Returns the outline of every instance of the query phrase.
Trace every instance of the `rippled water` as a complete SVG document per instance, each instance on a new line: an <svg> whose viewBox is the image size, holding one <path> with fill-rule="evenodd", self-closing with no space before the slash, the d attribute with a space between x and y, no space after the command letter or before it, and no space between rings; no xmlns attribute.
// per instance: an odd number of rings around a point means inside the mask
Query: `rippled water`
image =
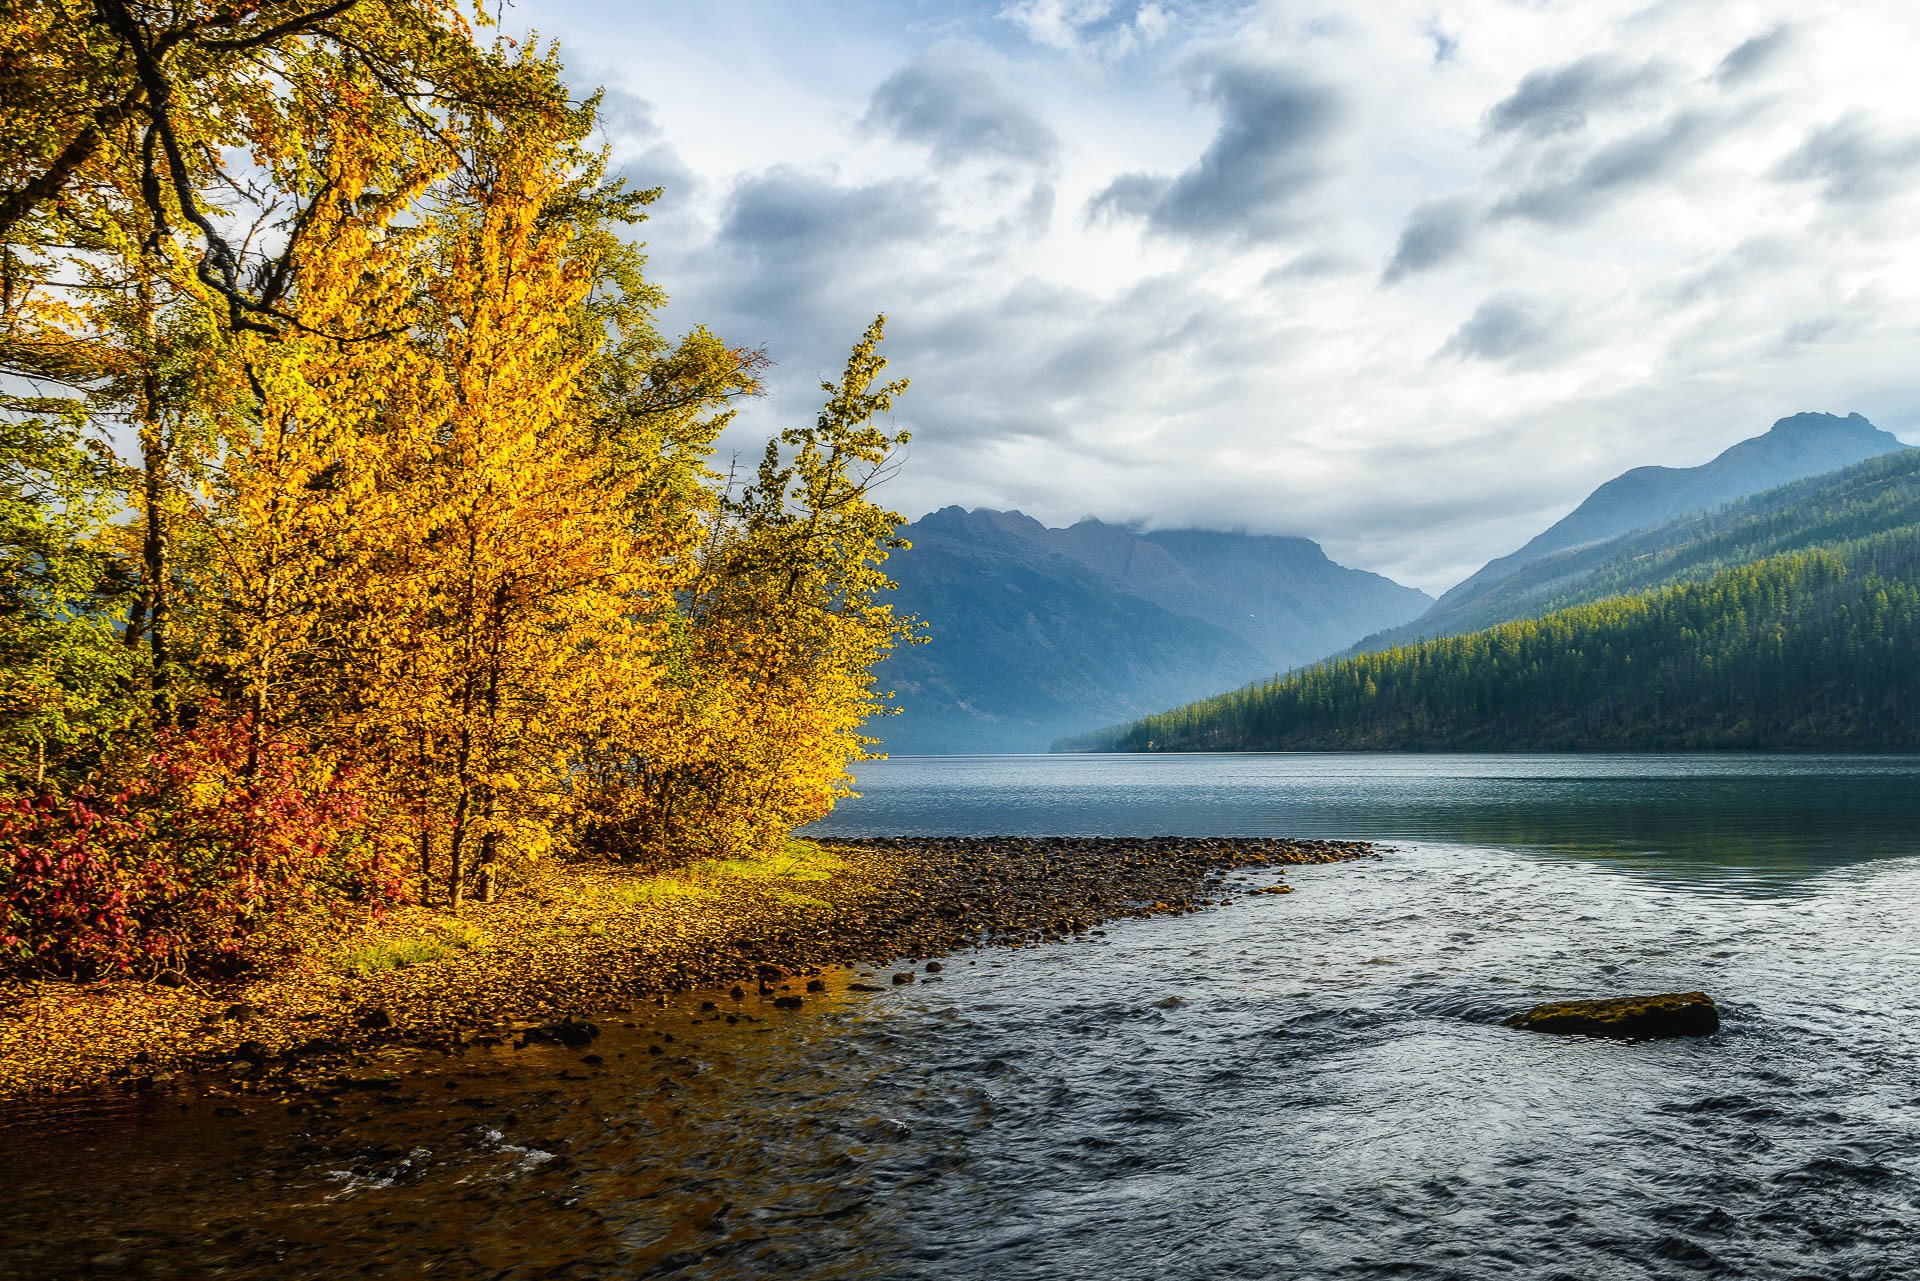
<svg viewBox="0 0 1920 1281"><path fill-rule="evenodd" d="M556 1046L408 1063L328 1125L249 1099L242 1117L215 1116L216 1100L46 1105L0 1118L13 1189L0 1204L0 1274L28 1276L603 1276L947 1278L1482 1277L1901 1277L1920 1275L1920 858L1920 761L1827 759L1293 758L887 762L834 824L844 830L1279 831L1396 838L1383 861L1293 870L1294 895L1254 897L1196 916L1120 922L1089 941L951 958L942 974L873 994L837 990L791 1014L749 1000L732 1026L690 1000L609 1022L592 1065ZM1503 1013L1557 995L1700 988L1721 998L1726 1030L1705 1040L1628 1045L1522 1034L1497 1025Z"/></svg>

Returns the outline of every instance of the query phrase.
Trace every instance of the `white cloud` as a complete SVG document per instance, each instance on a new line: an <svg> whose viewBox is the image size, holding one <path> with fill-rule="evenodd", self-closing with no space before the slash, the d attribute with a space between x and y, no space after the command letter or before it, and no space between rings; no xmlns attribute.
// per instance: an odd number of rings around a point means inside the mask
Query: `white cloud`
<svg viewBox="0 0 1920 1281"><path fill-rule="evenodd" d="M1599 0L1578 6L1418 0L1183 0L918 0L805 0L636 9L602 0L521 0L508 17L561 38L579 78L619 90L606 124L617 164L668 191L648 238L677 325L709 322L732 341L769 344L774 394L748 408L730 436L745 452L770 426L812 413L815 388L873 312L888 311L895 370L914 379L900 418L917 436L891 498L912 516L949 503L1019 507L1052 522L1085 516L1308 534L1339 558L1436 591L1527 538L1613 474L1641 463L1691 464L1799 409L1859 410L1889 429L1920 440L1920 244L1909 233L1920 183L1920 102L1910 94L1913 20L1899 0L1863 0L1804 25L1784 0Z"/></svg>

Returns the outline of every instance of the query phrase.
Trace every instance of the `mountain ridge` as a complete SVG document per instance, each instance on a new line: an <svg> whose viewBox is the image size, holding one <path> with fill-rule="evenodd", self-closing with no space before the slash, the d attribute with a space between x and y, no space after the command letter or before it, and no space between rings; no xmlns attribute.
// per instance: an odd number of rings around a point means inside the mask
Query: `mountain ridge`
<svg viewBox="0 0 1920 1281"><path fill-rule="evenodd" d="M1806 412L1777 420L1766 432L1735 443L1710 460L1693 468L1643 467L1630 469L1597 487L1576 508L1514 552L1495 559L1445 592L1421 617L1364 638L1340 653L1355 653L1447 634L1521 615L1497 613L1493 608L1512 580L1549 561L1606 544L1763 493L1912 448L1856 412L1843 416Z"/></svg>
<svg viewBox="0 0 1920 1281"><path fill-rule="evenodd" d="M1374 629L1375 620L1402 620L1420 612L1432 598L1376 574L1340 566L1309 538L1188 530L1141 531L1088 518L1064 528L1050 528L1022 512L950 506L929 513L901 531L913 546L890 561L896 607L928 621L930 643L897 653L881 668L880 681L896 690L903 712L875 729L892 752L1041 751L1058 735L1195 697L1307 661Z"/></svg>

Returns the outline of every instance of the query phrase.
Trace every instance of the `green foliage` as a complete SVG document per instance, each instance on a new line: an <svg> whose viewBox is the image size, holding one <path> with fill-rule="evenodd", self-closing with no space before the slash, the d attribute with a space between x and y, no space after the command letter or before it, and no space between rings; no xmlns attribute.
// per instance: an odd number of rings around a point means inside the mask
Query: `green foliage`
<svg viewBox="0 0 1920 1281"><path fill-rule="evenodd" d="M143 709L132 695L141 656L121 643L115 626L126 584L122 567L102 535L104 523L115 507L111 469L96 450L87 448L71 403L14 401L15 417L0 413L0 786L40 786L50 776L83 775Z"/></svg>
<svg viewBox="0 0 1920 1281"><path fill-rule="evenodd" d="M1459 750L1920 749L1920 685L1911 676L1920 648L1920 529L1904 528L1836 548L1777 556L1649 593L1616 597L1485 630L1328 662L1061 746L1095 750Z"/></svg>

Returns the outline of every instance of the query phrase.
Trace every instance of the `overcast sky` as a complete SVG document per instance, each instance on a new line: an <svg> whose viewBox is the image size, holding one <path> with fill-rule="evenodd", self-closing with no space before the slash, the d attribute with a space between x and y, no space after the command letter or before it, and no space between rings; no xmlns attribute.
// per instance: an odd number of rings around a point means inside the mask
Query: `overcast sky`
<svg viewBox="0 0 1920 1281"><path fill-rule="evenodd" d="M1337 559L1437 592L1559 517L1599 482L1640 463L1693 465L1794 411L1859 412L1912 441L1920 418L1920 6L1850 0L1835 17L1800 3L1248 2L1112 0L517 0L507 26L560 39L576 80L608 87L607 141L621 170L666 195L644 234L676 328L702 323L777 360L771 395L746 412L727 443L747 454L779 422L805 418L866 320L884 310L895 371L914 380L898 419L916 438L888 498L911 518L948 503L1020 509L1057 525L1083 517L1308 535Z"/></svg>

